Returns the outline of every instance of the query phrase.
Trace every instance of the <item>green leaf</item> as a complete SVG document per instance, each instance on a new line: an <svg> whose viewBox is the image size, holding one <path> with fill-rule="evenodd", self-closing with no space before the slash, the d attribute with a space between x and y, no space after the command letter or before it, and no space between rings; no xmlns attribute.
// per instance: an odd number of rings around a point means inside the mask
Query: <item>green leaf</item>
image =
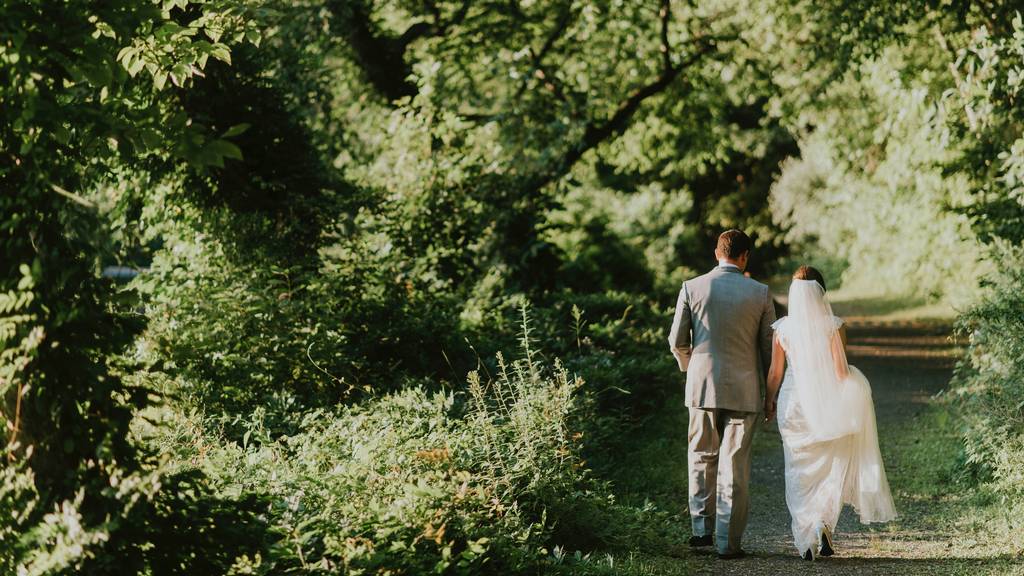
<svg viewBox="0 0 1024 576"><path fill-rule="evenodd" d="M211 141L204 146L201 153L201 159L202 163L222 167L224 158L229 158L238 160L242 160L242 153L240 148L234 144L228 141L219 139Z"/></svg>
<svg viewBox="0 0 1024 576"><path fill-rule="evenodd" d="M142 70L146 63L142 58L138 58L133 61L131 65L127 67L127 71L130 76L134 77Z"/></svg>
<svg viewBox="0 0 1024 576"><path fill-rule="evenodd" d="M124 60L135 52L135 48L132 46L126 46L119 51L115 59L115 60L120 62ZM127 65L127 62L124 63Z"/></svg>
<svg viewBox="0 0 1024 576"><path fill-rule="evenodd" d="M258 47L261 43L262 37L261 33L255 29L251 29L246 32L245 36L248 41L254 45Z"/></svg>
<svg viewBox="0 0 1024 576"><path fill-rule="evenodd" d="M23 277L19 281L17 288L20 291L27 291L34 287L34 278L32 269L28 265L23 263L19 266L19 270Z"/></svg>
<svg viewBox="0 0 1024 576"><path fill-rule="evenodd" d="M219 29L214 29L208 27L204 29L204 33L214 42L218 42L220 40L222 33Z"/></svg>
<svg viewBox="0 0 1024 576"><path fill-rule="evenodd" d="M154 85L157 90L162 90L166 83L168 76L165 72L161 71L154 73L153 77Z"/></svg>
<svg viewBox="0 0 1024 576"><path fill-rule="evenodd" d="M161 40L165 40L172 35L183 30L182 26L173 21L168 21L155 31L155 36Z"/></svg>
<svg viewBox="0 0 1024 576"><path fill-rule="evenodd" d="M231 64L230 50L226 45L218 43L211 46L210 53L213 57L226 63Z"/></svg>
<svg viewBox="0 0 1024 576"><path fill-rule="evenodd" d="M158 148L162 142L160 135L156 130L150 129L141 129L140 134L141 140L145 147L150 150Z"/></svg>
<svg viewBox="0 0 1024 576"><path fill-rule="evenodd" d="M191 70L189 66L183 63L178 63L171 69L170 75L173 82L178 86L182 86L186 80L188 80L191 76Z"/></svg>
<svg viewBox="0 0 1024 576"><path fill-rule="evenodd" d="M52 134L55 140L59 143L63 145L67 145L70 140L71 136L70 131L64 126L60 124L53 127Z"/></svg>
<svg viewBox="0 0 1024 576"><path fill-rule="evenodd" d="M252 125L248 123L241 123L231 127L225 132L221 136L221 138L229 138L237 136L242 134L248 130Z"/></svg>
<svg viewBox="0 0 1024 576"><path fill-rule="evenodd" d="M101 62L96 64L82 67L82 71L89 82L97 88L109 85L112 79L112 73L109 67L105 63Z"/></svg>

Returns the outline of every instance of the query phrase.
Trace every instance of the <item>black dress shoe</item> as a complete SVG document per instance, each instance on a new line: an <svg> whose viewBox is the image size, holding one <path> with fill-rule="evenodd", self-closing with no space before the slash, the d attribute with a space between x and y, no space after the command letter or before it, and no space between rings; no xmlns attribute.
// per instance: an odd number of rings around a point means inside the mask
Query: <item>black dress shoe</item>
<svg viewBox="0 0 1024 576"><path fill-rule="evenodd" d="M713 539L711 535L707 535L705 536L691 536L688 541L691 548L701 547L705 547L713 545Z"/></svg>
<svg viewBox="0 0 1024 576"><path fill-rule="evenodd" d="M813 561L814 560L814 556L813 555L812 550L808 549L809 550L806 550L802 557L805 560L809 561Z"/></svg>
<svg viewBox="0 0 1024 576"><path fill-rule="evenodd" d="M738 551L726 553L725 554L719 553L718 555L718 559L723 560L729 560L740 559L746 557L746 553L742 550L738 550Z"/></svg>

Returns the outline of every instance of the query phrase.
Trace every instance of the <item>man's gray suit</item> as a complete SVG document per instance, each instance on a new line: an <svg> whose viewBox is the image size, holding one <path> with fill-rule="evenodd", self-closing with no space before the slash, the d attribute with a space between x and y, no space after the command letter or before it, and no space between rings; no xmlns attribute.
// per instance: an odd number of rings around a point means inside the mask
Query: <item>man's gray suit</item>
<svg viewBox="0 0 1024 576"><path fill-rule="evenodd" d="M776 317L769 287L744 276L738 268L725 265L684 283L679 295L669 341L673 353L686 377L685 402L689 409L688 452L689 504L694 536L705 536L715 532L717 552L725 554L739 551L749 509L750 445L758 414L762 406L762 388L771 359L772 325Z"/></svg>

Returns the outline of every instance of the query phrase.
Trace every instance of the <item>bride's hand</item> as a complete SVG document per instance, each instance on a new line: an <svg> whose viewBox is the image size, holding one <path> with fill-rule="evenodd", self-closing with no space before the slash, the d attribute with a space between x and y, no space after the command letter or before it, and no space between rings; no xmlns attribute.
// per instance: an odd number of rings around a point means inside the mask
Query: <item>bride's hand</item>
<svg viewBox="0 0 1024 576"><path fill-rule="evenodd" d="M764 406L765 422L769 422L775 417L776 409L777 404L775 399L769 397L765 399Z"/></svg>

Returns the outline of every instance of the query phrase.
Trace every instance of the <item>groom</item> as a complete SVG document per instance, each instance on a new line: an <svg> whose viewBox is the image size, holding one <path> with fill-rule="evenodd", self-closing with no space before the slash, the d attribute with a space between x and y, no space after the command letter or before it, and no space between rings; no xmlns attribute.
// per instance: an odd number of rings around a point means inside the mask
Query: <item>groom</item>
<svg viewBox="0 0 1024 576"><path fill-rule="evenodd" d="M716 545L719 559L742 558L741 539L747 522L749 502L750 446L757 415L762 406L761 390L771 357L772 325L776 317L769 287L744 276L752 245L750 238L741 230L728 230L720 235L715 252L719 265L708 273L683 283L668 341L681 371L686 372L685 402L689 410L688 455L689 505L692 523L691 547Z"/></svg>

